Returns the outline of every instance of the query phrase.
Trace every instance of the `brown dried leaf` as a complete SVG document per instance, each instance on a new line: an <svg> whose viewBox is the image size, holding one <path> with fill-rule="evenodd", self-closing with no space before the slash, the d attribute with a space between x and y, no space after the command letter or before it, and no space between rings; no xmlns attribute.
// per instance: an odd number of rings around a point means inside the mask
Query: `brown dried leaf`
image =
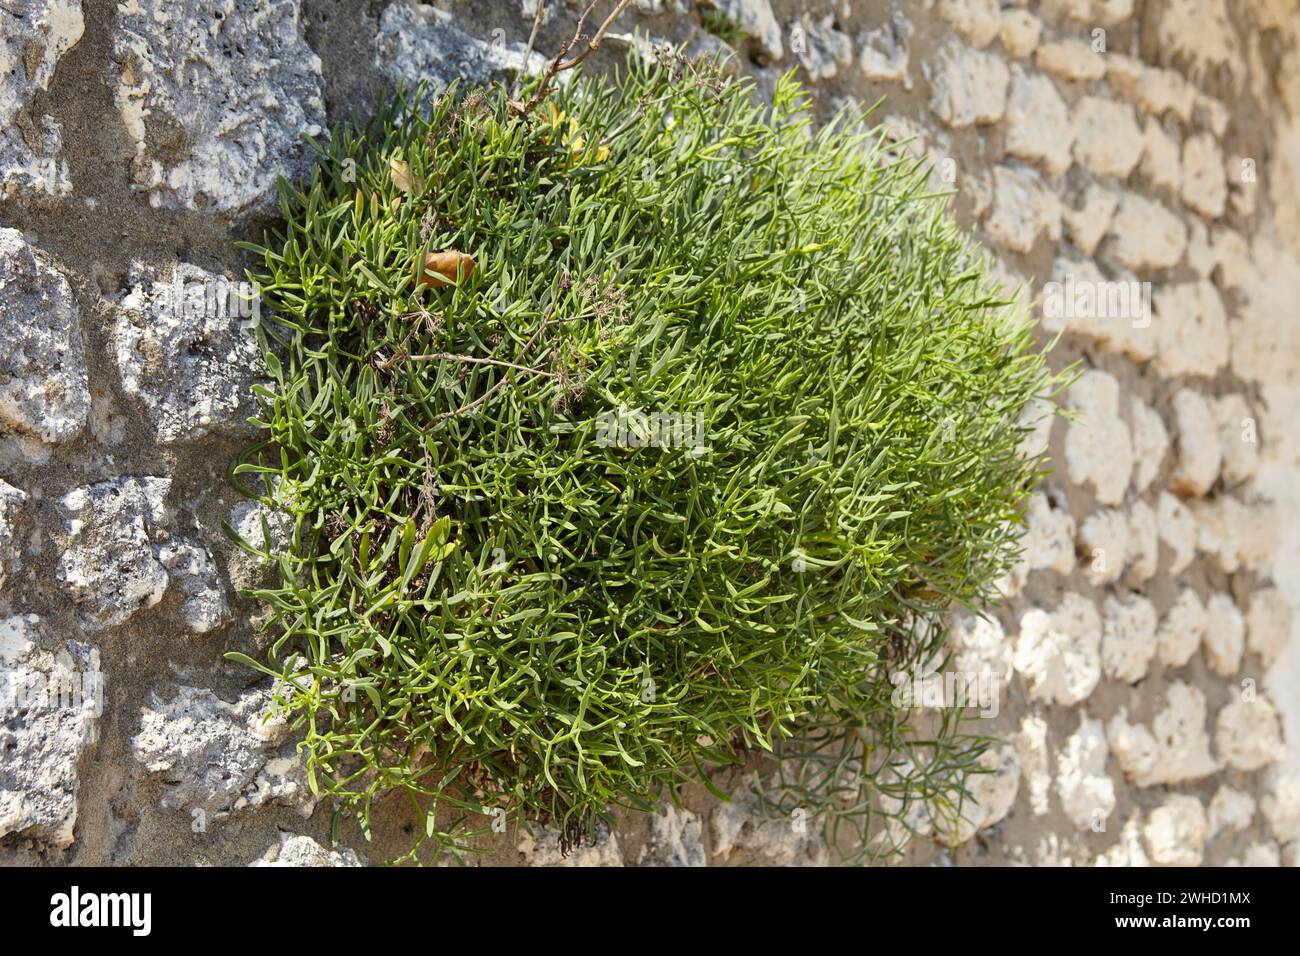
<svg viewBox="0 0 1300 956"><path fill-rule="evenodd" d="M454 250L426 253L424 267L417 279L417 284L436 289L466 280L474 272L477 262L467 254Z"/></svg>

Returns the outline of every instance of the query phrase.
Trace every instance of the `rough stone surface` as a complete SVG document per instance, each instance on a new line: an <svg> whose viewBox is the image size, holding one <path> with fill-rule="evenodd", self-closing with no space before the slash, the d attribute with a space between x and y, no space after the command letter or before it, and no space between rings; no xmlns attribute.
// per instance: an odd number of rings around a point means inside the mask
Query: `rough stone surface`
<svg viewBox="0 0 1300 956"><path fill-rule="evenodd" d="M21 567L21 558L19 549L15 547L15 527L20 513L29 496L25 493L0 479L0 589L3 588L7 577L18 572Z"/></svg>
<svg viewBox="0 0 1300 956"><path fill-rule="evenodd" d="M1242 699L1232 701L1221 709L1216 717L1215 749L1218 757L1234 768L1244 771L1258 770L1281 757L1283 747L1276 712L1268 699L1257 696L1250 700Z"/></svg>
<svg viewBox="0 0 1300 956"><path fill-rule="evenodd" d="M1245 641L1245 622L1240 612L1229 595L1220 593L1211 596L1206 606L1207 621L1204 637L1204 646L1207 663L1216 672L1226 677L1233 676L1239 669Z"/></svg>
<svg viewBox="0 0 1300 956"><path fill-rule="evenodd" d="M1071 146L1075 135L1067 108L1051 80L1045 76L1024 70L1017 66L1012 68L1005 113L1006 153L1028 161L1040 163L1043 169L1050 174L1061 174L1071 165Z"/></svg>
<svg viewBox="0 0 1300 956"><path fill-rule="evenodd" d="M925 64L926 75L932 87L931 108L942 121L953 127L966 127L978 124L990 124L999 121L1004 113L1009 74L1005 61L994 53L975 50L951 41L940 49L933 60Z"/></svg>
<svg viewBox="0 0 1300 956"><path fill-rule="evenodd" d="M48 91L60 59L79 42L84 32L84 20L79 0L25 0L21 3L0 6L0 200L20 193L64 197L71 192L61 124L38 107L40 96Z"/></svg>
<svg viewBox="0 0 1300 956"><path fill-rule="evenodd" d="M1182 667L1190 660L1199 647L1209 622L1205 607L1194 589L1184 586L1157 629L1157 652L1160 661L1168 667Z"/></svg>
<svg viewBox="0 0 1300 956"><path fill-rule="evenodd" d="M1102 613L1103 633L1101 651L1103 671L1111 680L1132 684L1143 678L1156 652L1156 636L1157 614L1151 602L1139 594L1132 593L1122 597L1109 596L1104 603Z"/></svg>
<svg viewBox="0 0 1300 956"><path fill-rule="evenodd" d="M1116 798L1114 784L1106 769L1109 750L1102 722L1085 716L1080 719L1078 730L1066 740L1058 758L1056 790L1067 817L1081 830L1101 826L1114 810Z"/></svg>
<svg viewBox="0 0 1300 956"><path fill-rule="evenodd" d="M66 641L56 653L41 649L41 631L46 629L38 615L26 614L0 619L0 754L0 838L12 833L38 839L60 849L73 843L78 810L78 762L96 739L97 719L103 708L103 694L99 650L77 641Z"/></svg>
<svg viewBox="0 0 1300 956"><path fill-rule="evenodd" d="M1201 779L1217 771L1219 766L1210 754L1206 720L1207 710L1204 695L1197 688L1177 681L1168 688L1165 707L1157 713L1150 728L1130 723L1124 708L1108 723L1107 734L1111 749L1126 777L1139 787L1166 785Z"/></svg>
<svg viewBox="0 0 1300 956"><path fill-rule="evenodd" d="M1122 196L1117 212L1111 223L1111 233L1114 237L1114 253L1125 267L1140 273L1152 270L1167 269L1177 264L1183 256L1187 241L1187 228L1168 208L1155 201L1132 192L1125 192Z"/></svg>
<svg viewBox="0 0 1300 956"><path fill-rule="evenodd" d="M1136 166L1142 154L1143 144L1141 135L1132 107L1100 97L1084 96L1074 110L1074 157L1085 167L1097 175L1125 179Z"/></svg>
<svg viewBox="0 0 1300 956"><path fill-rule="evenodd" d="M251 0L227 0L218 10L201 3L166 0L134 0L120 5L113 33L115 103L135 150L132 165L133 182L161 206L234 212L274 203L276 177L299 178L310 168L310 151L300 137L322 133L325 119L321 87L321 58L306 44L297 0L270 5Z"/></svg>
<svg viewBox="0 0 1300 956"><path fill-rule="evenodd" d="M1014 667L1027 681L1031 696L1039 700L1069 705L1081 702L1092 692L1101 676L1100 641L1100 620L1094 605L1074 593L1066 594L1057 608L1050 613L1040 608L1031 609L1022 617L1014 654Z"/></svg>
<svg viewBox="0 0 1300 956"><path fill-rule="evenodd" d="M1169 795L1161 806L1152 811L1143 832L1143 837L1151 862L1158 866L1196 866L1201 864L1207 828L1206 814L1202 803L1193 796L1181 794Z"/></svg>
<svg viewBox="0 0 1300 956"><path fill-rule="evenodd" d="M1222 458L1222 450L1217 426L1208 402L1201 393L1189 388L1183 388L1175 396L1172 403L1177 423L1177 453L1176 466L1170 482L1171 489L1186 496L1204 496L1217 479Z"/></svg>
<svg viewBox="0 0 1300 956"><path fill-rule="evenodd" d="M350 849L328 850L310 837L281 832L277 842L271 845L261 857L248 865L252 867L358 867L362 865L355 852Z"/></svg>
<svg viewBox="0 0 1300 956"><path fill-rule="evenodd" d="M80 488L68 493L59 503L65 518L66 546L60 554L55 577L69 592L86 627L98 629L121 624L141 608L152 607L162 599L170 580L155 543L169 519L165 502L172 479L160 477L127 477Z"/></svg>
<svg viewBox="0 0 1300 956"><path fill-rule="evenodd" d="M270 689L249 691L230 704L206 688L181 686L169 701L155 696L141 713L140 728L130 745L141 770L158 778L162 785L161 805L165 808L199 811L210 819L220 819L234 812L273 803L294 807L309 817L316 803L307 784L305 767L293 742L286 742L289 730L282 720L269 716L274 708Z"/></svg>
<svg viewBox="0 0 1300 956"><path fill-rule="evenodd" d="M130 292L124 297L114 329L115 357L124 392L141 400L162 442L199 438L218 430L239 425L255 411L250 388L262 361L253 329L256 301L242 297L240 284L185 263L174 265L170 276L153 276L143 266L133 266Z"/></svg>
<svg viewBox="0 0 1300 956"><path fill-rule="evenodd" d="M86 425L89 412L89 396L79 311L68 281L43 252L33 247L17 229L0 228L0 340L5 344L0 356L0 446L11 440L26 457L42 460L50 454L48 446L77 438Z"/></svg>
<svg viewBox="0 0 1300 956"><path fill-rule="evenodd" d="M1112 505L1120 504L1128 487L1133 465L1131 436L1127 424L1120 418L1118 381L1105 371L1093 370L1083 374L1070 390L1069 403L1079 414L1079 418L1070 424L1065 444L1065 459L1072 480L1093 490L1100 502Z"/></svg>

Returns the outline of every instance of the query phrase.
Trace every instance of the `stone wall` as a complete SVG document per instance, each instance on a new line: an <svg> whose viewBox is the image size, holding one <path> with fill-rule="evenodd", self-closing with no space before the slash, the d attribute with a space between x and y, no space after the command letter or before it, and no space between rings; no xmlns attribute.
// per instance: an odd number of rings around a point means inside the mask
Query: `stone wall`
<svg viewBox="0 0 1300 956"><path fill-rule="evenodd" d="M997 256L1009 289L1025 285L1056 367L1078 360L1084 373L1065 398L1077 418L1044 422L1030 444L1049 448L1056 470L1031 503L1025 562L1004 584L1008 602L989 619L957 619L951 669L998 675L999 711L981 729L1000 735L962 826L937 825L920 815L905 863L1295 864L1300 839L1300 446L1289 426L1300 401L1300 4L1292 0L871 0L636 0L592 63L599 70L619 60L636 33L710 52L730 43L762 92L793 66L815 87L818 111L886 98L876 114L904 149L931 161L935 189L954 192L953 214ZM223 522L254 540L278 530L228 485L227 464L247 436L248 390L259 371L236 299L171 307L243 275L234 240L257 237L274 211L274 181L310 167L305 142L399 80L485 78L521 67L535 0L450 0L420 7L401 0L223 0L3 0L0 12L0 685L0 862L344 865L381 860L405 847L403 809L387 807L369 845L346 820L333 847L330 808L315 806L287 727L261 722L270 690L221 654L258 651L257 608L236 593L259 575L258 560L230 544ZM552 832L502 839L485 860L614 864L815 863L831 859L810 826L759 817L741 770L718 773L730 805L688 787L681 806L624 825L562 862ZM578 13L559 0L537 47L553 50Z"/></svg>

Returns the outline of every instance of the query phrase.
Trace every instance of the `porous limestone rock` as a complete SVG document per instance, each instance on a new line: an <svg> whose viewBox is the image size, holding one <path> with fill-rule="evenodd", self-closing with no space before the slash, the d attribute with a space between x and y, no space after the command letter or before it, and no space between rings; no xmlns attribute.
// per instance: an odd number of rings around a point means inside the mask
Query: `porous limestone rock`
<svg viewBox="0 0 1300 956"><path fill-rule="evenodd" d="M1173 557L1167 572L1175 576L1181 573L1197 555L1198 529L1196 516L1175 496L1164 490L1158 496L1156 504L1157 525L1161 542L1172 550Z"/></svg>
<svg viewBox="0 0 1300 956"><path fill-rule="evenodd" d="M112 33L115 102L134 148L132 175L135 185L148 193L151 203L169 208L214 209L227 213L273 207L277 176L297 181L311 169L312 153L301 137L321 134L325 124L320 58L307 46L298 0L268 4L253 0L228 0L219 7L190 0L137 0L119 6Z"/></svg>
<svg viewBox="0 0 1300 956"><path fill-rule="evenodd" d="M1203 215L1213 219L1223 215L1228 194L1223 157L1218 144L1210 133L1204 132L1189 136L1183 145L1181 172L1183 198L1187 205Z"/></svg>
<svg viewBox="0 0 1300 956"><path fill-rule="evenodd" d="M1144 584L1155 576L1158 568L1159 550L1159 537L1156 511L1148 503L1138 500L1130 506L1127 518L1128 526L1128 548L1127 552L1128 572L1131 580L1138 584Z"/></svg>
<svg viewBox="0 0 1300 956"><path fill-rule="evenodd" d="M1157 631L1157 651L1160 661L1168 667L1182 667L1192 658L1204 637L1208 622L1206 610L1195 590L1185 585L1161 622Z"/></svg>
<svg viewBox="0 0 1300 956"><path fill-rule="evenodd" d="M1255 591L1251 594L1247 619L1247 648L1259 656L1263 665L1267 668L1278 659L1286 647L1291 635L1293 610L1289 602L1277 588L1267 587Z"/></svg>
<svg viewBox="0 0 1300 956"><path fill-rule="evenodd" d="M953 669L960 673L988 676L1003 686L1011 679L1013 667L1013 648L998 620L994 617L977 615L964 609L953 614L948 634L954 653L953 660Z"/></svg>
<svg viewBox="0 0 1300 956"><path fill-rule="evenodd" d="M1197 866L1201 864L1207 832L1205 809L1197 798L1184 794L1170 794L1162 805L1151 812L1143 832L1144 841L1151 861L1156 866Z"/></svg>
<svg viewBox="0 0 1300 956"><path fill-rule="evenodd" d="M1277 546L1278 518L1275 508L1268 501L1254 501L1248 504L1229 494L1190 502L1189 506L1196 528L1196 545L1198 552L1213 558L1215 566L1225 574L1232 574L1243 567L1260 570L1269 564Z"/></svg>
<svg viewBox="0 0 1300 956"><path fill-rule="evenodd" d="M1220 710L1216 719L1215 748L1219 758L1235 769L1246 771L1258 770L1279 759L1284 750L1276 711L1267 699L1256 692L1233 700Z"/></svg>
<svg viewBox="0 0 1300 956"><path fill-rule="evenodd" d="M1245 620L1230 595L1217 593L1211 596L1206 606L1207 619L1204 640L1205 657L1211 669L1222 676L1230 677L1239 670L1245 642Z"/></svg>
<svg viewBox="0 0 1300 956"><path fill-rule="evenodd" d="M1034 59L1039 68L1063 80L1074 82L1085 82L1099 79L1106 74L1106 56L1093 51L1087 42L1073 37L1039 43Z"/></svg>
<svg viewBox="0 0 1300 956"><path fill-rule="evenodd" d="M1256 807L1255 800L1247 793L1225 784L1219 787L1211 801L1208 813L1208 838L1212 839L1223 831L1238 831L1250 825L1254 818Z"/></svg>
<svg viewBox="0 0 1300 956"><path fill-rule="evenodd" d="M1125 179L1137 165L1143 151L1143 138L1131 106L1096 96L1084 96L1074 108L1074 132L1073 153L1076 160L1096 175Z"/></svg>
<svg viewBox="0 0 1300 956"><path fill-rule="evenodd" d="M1100 640L1100 620L1094 605L1078 594L1067 593L1052 613L1040 608L1029 609L1020 619L1020 632L1016 641L1013 660L1016 670L1025 677L1031 697L1037 700L1070 705L1083 701L1097 685L1101 675Z"/></svg>
<svg viewBox="0 0 1300 956"><path fill-rule="evenodd" d="M1259 440L1257 420L1245 398L1241 394L1234 393L1215 399L1212 403L1212 410L1217 424L1222 452L1222 474L1232 486L1246 483L1255 477L1259 468Z"/></svg>
<svg viewBox="0 0 1300 956"><path fill-rule="evenodd" d="M41 250L34 248L16 229L0 228L0 341L5 345L0 351L0 444L12 442L23 456L40 461L48 458L52 445L75 439L83 430L88 420L90 403L79 313L69 282Z"/></svg>
<svg viewBox="0 0 1300 956"><path fill-rule="evenodd" d="M251 553L239 547L232 547L226 563L231 585L237 589L250 589L256 585L268 569L273 566L274 555L287 545L292 526L292 519L288 512L269 506L259 501L247 499L240 501L232 508L229 521L232 530L258 553Z"/></svg>
<svg viewBox="0 0 1300 956"><path fill-rule="evenodd" d="M1218 478L1222 455L1218 429L1208 402L1200 392L1190 388L1181 388L1174 398L1172 404L1177 424L1177 448L1176 465L1170 480L1170 488L1184 496L1204 496Z"/></svg>
<svg viewBox="0 0 1300 956"><path fill-rule="evenodd" d="M1110 746L1126 778L1139 787L1166 785L1201 779L1220 769L1210 753L1205 696L1200 690L1181 681L1174 681L1165 692L1166 704L1155 716L1150 727L1129 723L1127 708L1121 708L1106 727Z"/></svg>
<svg viewBox="0 0 1300 956"><path fill-rule="evenodd" d="M159 559L155 542L170 519L164 502L172 484L169 477L124 477L72 490L59 503L64 517L67 540L56 565L56 579L69 591L84 626L100 629L120 624L141 608L157 605L170 583L168 572Z"/></svg>
<svg viewBox="0 0 1300 956"><path fill-rule="evenodd" d="M733 23L739 26L754 43L754 51L761 62L777 63L783 58L784 52L781 27L773 11L770 0L712 0L706 4L718 9Z"/></svg>
<svg viewBox="0 0 1300 956"><path fill-rule="evenodd" d="M255 410L251 388L262 362L253 326L261 312L250 288L187 263L174 264L170 276L156 275L137 262L128 276L130 290L123 299L114 328L114 353L124 392L140 399L162 443L195 438L241 425Z"/></svg>
<svg viewBox="0 0 1300 956"><path fill-rule="evenodd" d="M84 32L84 18L79 0L25 0L17 4L0 4L0 201L20 193L59 198L71 193L67 163L63 153L62 128L54 118L39 111L35 100L49 88L60 59L80 40Z"/></svg>
<svg viewBox="0 0 1300 956"><path fill-rule="evenodd" d="M96 721L103 708L103 686L98 649L69 639L55 652L41 648L43 624L38 614L16 615L0 620L0 761L0 838L14 832L61 849L73 844L78 808L78 762L97 737Z"/></svg>
<svg viewBox="0 0 1300 956"><path fill-rule="evenodd" d="M317 803L307 783L305 766L282 718L273 715L273 690L259 687L243 693L233 704L225 701L208 689L181 685L169 701L153 694L141 714L140 730L131 741L132 753L145 772L157 776L163 785L161 807L201 813L209 819L221 819L235 811L271 804L291 805L307 818Z"/></svg>
<svg viewBox="0 0 1300 956"><path fill-rule="evenodd" d="M213 630L229 620L230 612L212 555L204 545L190 540L175 538L159 546L158 560L184 593L181 609L182 618L191 631L201 634Z"/></svg>
<svg viewBox="0 0 1300 956"><path fill-rule="evenodd" d="M910 71L910 56L908 44L913 29L909 20L898 10L878 26L862 31L857 38L857 44L860 50L858 61L860 70L865 78L874 82L900 83L909 91L913 86Z"/></svg>
<svg viewBox="0 0 1300 956"><path fill-rule="evenodd" d="M1075 533L1075 522L1068 510L1053 507L1047 495L1037 492L1030 499L1026 514L1028 529L1023 544L1030 570L1049 569L1063 575L1068 575L1075 565L1074 539Z"/></svg>
<svg viewBox="0 0 1300 956"><path fill-rule="evenodd" d="M1210 282L1198 282L1161 286L1152 297L1152 324L1158 349L1153 364L1158 373L1171 377L1179 375L1213 377L1227 362L1230 346L1227 314L1217 291Z"/></svg>
<svg viewBox="0 0 1300 956"><path fill-rule="evenodd" d="M994 194L991 213L983 225L987 235L995 244L1013 252L1028 253L1041 236L1055 242L1061 236L1061 205L1055 194L1047 189L1038 173L1028 168L999 165L993 169Z"/></svg>
<svg viewBox="0 0 1300 956"><path fill-rule="evenodd" d="M997 37L1002 25L999 8L998 0L939 0L935 8L935 13L954 28L967 42L976 47L985 47Z"/></svg>
<svg viewBox="0 0 1300 956"><path fill-rule="evenodd" d="M840 70L851 65L854 57L852 40L836 27L833 14L818 18L803 16L797 25L803 32L803 39L796 50L792 41L792 49L797 59L811 82L825 81L834 78Z"/></svg>
<svg viewBox="0 0 1300 956"><path fill-rule="evenodd" d="M708 864L702 838L702 822L697 814L666 802L662 808L651 816L650 843L651 859L658 865L673 867L702 867Z"/></svg>
<svg viewBox="0 0 1300 956"><path fill-rule="evenodd" d="M1117 380L1107 372L1094 369L1086 372L1072 385L1068 397L1069 405L1078 412L1078 420L1071 422L1067 430L1065 446L1066 463L1071 480L1092 489L1102 504L1117 505L1121 503L1128 488L1133 465L1133 452L1130 432L1119 411L1119 386Z"/></svg>
<svg viewBox="0 0 1300 956"><path fill-rule="evenodd" d="M334 868L363 866L355 852L347 848L327 849L308 836L283 832L279 832L278 841L270 846L260 858L250 863L250 867L321 867Z"/></svg>
<svg viewBox="0 0 1300 956"><path fill-rule="evenodd" d="M1103 603L1102 618L1103 632L1101 650L1103 672L1109 679L1131 684L1143 679L1156 652L1156 635L1157 613L1149 600L1136 592L1122 596L1109 595Z"/></svg>
<svg viewBox="0 0 1300 956"><path fill-rule="evenodd" d="M1057 757L1056 791L1067 817L1080 829L1091 829L1102 826L1115 807L1116 799L1114 783L1105 769L1109 751L1102 721L1081 715L1078 730L1066 740Z"/></svg>
<svg viewBox="0 0 1300 956"><path fill-rule="evenodd" d="M1168 434L1160 415L1140 398L1134 397L1130 401L1130 422L1134 454L1133 489L1139 494L1145 492L1160 471L1169 445Z"/></svg>
<svg viewBox="0 0 1300 956"><path fill-rule="evenodd" d="M1090 182L1084 189L1081 200L1062 207L1062 218L1065 234L1079 251L1086 255L1092 255L1099 243L1109 231L1113 217L1119 203L1119 194L1113 189L1098 182ZM1073 132L1071 127L1070 135L1072 143Z"/></svg>
<svg viewBox="0 0 1300 956"><path fill-rule="evenodd" d="M1041 717L1030 715L1023 718L1014 741L1032 812L1037 816L1045 815L1049 811L1050 793L1052 778L1049 767L1049 753L1047 741L1047 724Z"/></svg>
<svg viewBox="0 0 1300 956"><path fill-rule="evenodd" d="M3 589L6 579L18 571L21 559L19 550L15 545L14 537L16 520L29 496L25 492L0 479L0 589Z"/></svg>
<svg viewBox="0 0 1300 956"><path fill-rule="evenodd" d="M1151 117L1146 117L1143 129L1143 153L1139 168L1140 173L1154 186L1171 196L1178 193L1182 185L1181 159L1179 146L1164 129L1160 122Z"/></svg>
<svg viewBox="0 0 1300 956"><path fill-rule="evenodd" d="M561 835L559 830L552 826L533 823L521 835L517 848L530 866L549 867L616 867L625 865L617 834L601 823L597 825L593 842L585 840L579 845L572 847L567 855L561 851Z"/></svg>
<svg viewBox="0 0 1300 956"><path fill-rule="evenodd" d="M1099 586L1116 581L1122 576L1130 548L1128 520L1120 508L1104 508L1090 514L1083 522L1079 529L1078 540L1085 575L1091 584Z"/></svg>
<svg viewBox="0 0 1300 956"><path fill-rule="evenodd" d="M925 75L931 86L930 108L946 125L957 128L996 123L1003 118L1009 74L1006 62L997 53L975 50L955 40L945 42L924 66Z"/></svg>
<svg viewBox="0 0 1300 956"><path fill-rule="evenodd" d="M935 828L935 839L945 846L955 847L970 840L977 832L1001 822L1010 811L1019 789L1020 775L1020 762L1014 747L1003 744L988 749L981 755L978 762L985 772L970 773L964 780L971 797L962 802L957 818L941 817Z"/></svg>
<svg viewBox="0 0 1300 956"><path fill-rule="evenodd" d="M1006 150L1009 155L1039 164L1048 174L1059 175L1071 165L1071 148L1075 133L1066 106L1049 77L1013 65L1006 104L1004 129Z"/></svg>
<svg viewBox="0 0 1300 956"><path fill-rule="evenodd" d="M1009 9L1002 12L999 39L1003 49L1009 56L1020 59L1030 56L1037 47L1042 32L1042 21L1032 13L1023 9Z"/></svg>
<svg viewBox="0 0 1300 956"><path fill-rule="evenodd" d="M1290 843L1300 839L1300 778L1293 773L1273 775L1267 782L1267 789L1260 802L1260 809L1268 823L1270 831L1279 842Z"/></svg>
<svg viewBox="0 0 1300 956"><path fill-rule="evenodd" d="M1114 238L1113 251L1125 267L1138 273L1169 268L1177 264L1183 257L1187 242L1187 231L1182 221L1166 207L1157 202L1127 190L1122 196L1118 209L1112 221L1110 232Z"/></svg>
<svg viewBox="0 0 1300 956"><path fill-rule="evenodd" d="M730 802L717 802L709 815L712 838L712 860L726 862L739 850L746 850L756 854L761 862L784 866L826 862L827 852L816 821L804 820L802 826L796 826L794 820L780 818L763 811L756 795L757 777L748 775L742 788L732 793Z"/></svg>

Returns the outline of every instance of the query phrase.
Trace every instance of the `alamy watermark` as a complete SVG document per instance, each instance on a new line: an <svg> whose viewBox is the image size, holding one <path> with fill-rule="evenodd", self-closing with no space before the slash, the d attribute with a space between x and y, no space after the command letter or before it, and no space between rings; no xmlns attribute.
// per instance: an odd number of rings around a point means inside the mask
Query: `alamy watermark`
<svg viewBox="0 0 1300 956"><path fill-rule="evenodd" d="M102 715L104 702L104 675L98 668L74 669L69 659L50 671L23 667L0 670L0 712L25 711L44 711L64 708L85 713L96 718Z"/></svg>
<svg viewBox="0 0 1300 956"><path fill-rule="evenodd" d="M594 439L597 444L606 447L638 448L642 447L673 448L685 448L698 454L708 450L704 442L705 419L702 412L645 411L621 407L616 410L608 410L597 416L597 431Z"/></svg>
<svg viewBox="0 0 1300 956"><path fill-rule="evenodd" d="M996 718L1000 710L1000 697L1001 677L997 673L985 671L952 671L923 674L915 669L910 673L901 671L891 674L890 679L895 688L891 696L893 706L900 709L913 707L928 709L967 708L976 710L981 718Z"/></svg>
<svg viewBox="0 0 1300 956"><path fill-rule="evenodd" d="M1064 282L1054 281L1044 284L1042 292L1042 307L1045 318L1066 319L1114 319L1130 321L1134 329L1144 329L1150 325L1152 314L1151 304L1152 298L1151 283L1143 281L1109 281L1077 280L1070 274Z"/></svg>
<svg viewBox="0 0 1300 956"><path fill-rule="evenodd" d="M255 328L261 320L261 295L252 283L245 281L236 282L221 276L187 280L174 270L172 280L154 288L161 291L163 308L172 316L189 321L240 319L242 328Z"/></svg>

